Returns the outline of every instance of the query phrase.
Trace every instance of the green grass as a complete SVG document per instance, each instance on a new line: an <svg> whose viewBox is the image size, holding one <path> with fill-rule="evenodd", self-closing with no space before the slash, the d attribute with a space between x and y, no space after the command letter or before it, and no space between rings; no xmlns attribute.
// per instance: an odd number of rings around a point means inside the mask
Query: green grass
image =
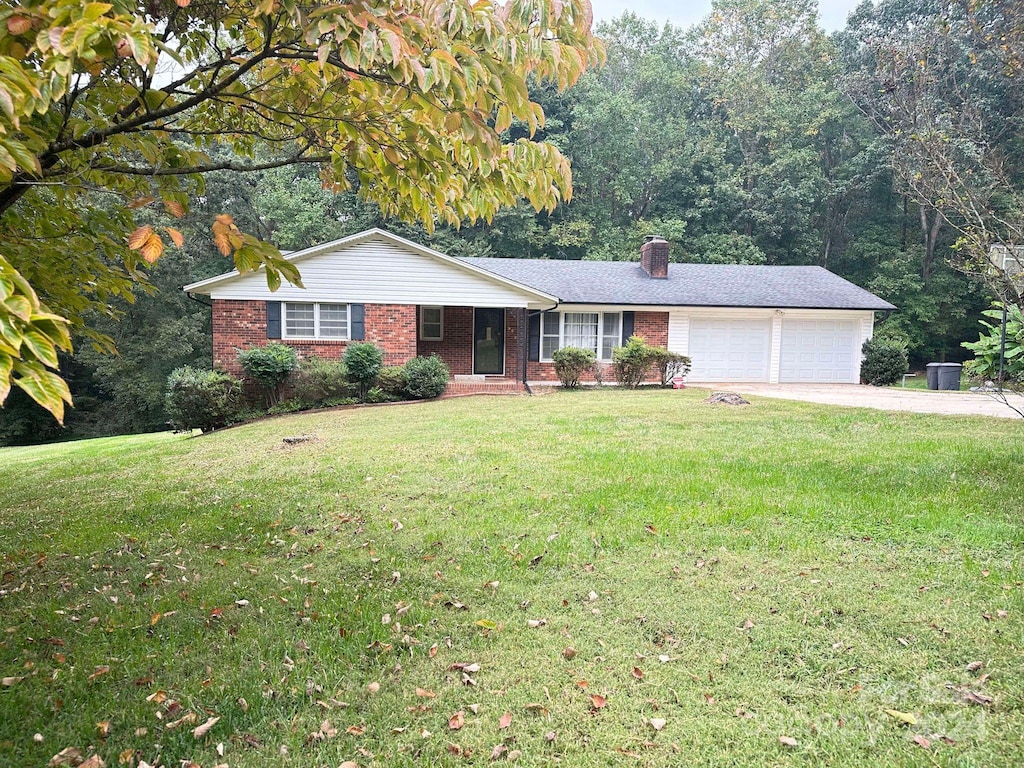
<svg viewBox="0 0 1024 768"><path fill-rule="evenodd" d="M744 408L705 405L703 391L581 392L530 398L475 398L284 417L193 439L162 434L1 451L0 524L0 677L24 678L0 689L0 766L38 766L69 745L107 761L244 766L338 766L485 765L499 744L521 765L1019 765L1024 758L1024 568L1024 427L1013 420L941 417L834 408L761 399ZM209 717L221 718L202 739L191 730ZM313 441L285 448L283 436L315 434ZM469 685L454 664L479 664ZM885 710L912 714L915 724L903 725ZM448 718L461 710L466 725L451 731ZM606 696L607 707L592 708L592 694Z"/></svg>

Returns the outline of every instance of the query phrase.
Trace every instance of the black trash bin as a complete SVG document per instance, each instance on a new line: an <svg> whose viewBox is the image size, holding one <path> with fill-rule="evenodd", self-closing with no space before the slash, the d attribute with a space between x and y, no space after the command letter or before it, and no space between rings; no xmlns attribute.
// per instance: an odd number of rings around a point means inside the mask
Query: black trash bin
<svg viewBox="0 0 1024 768"><path fill-rule="evenodd" d="M960 384L962 365L958 363L929 363L926 367L926 377L928 389L933 390L960 390Z"/></svg>

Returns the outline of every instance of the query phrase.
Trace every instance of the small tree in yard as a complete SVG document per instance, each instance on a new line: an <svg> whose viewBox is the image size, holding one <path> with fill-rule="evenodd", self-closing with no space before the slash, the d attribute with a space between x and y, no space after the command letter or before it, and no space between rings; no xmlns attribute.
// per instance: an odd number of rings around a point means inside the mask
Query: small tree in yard
<svg viewBox="0 0 1024 768"><path fill-rule="evenodd" d="M552 355L555 371L563 387L570 389L578 388L580 382L580 378L583 373L592 372L596 363L596 353L592 350L569 346L556 350Z"/></svg>
<svg viewBox="0 0 1024 768"><path fill-rule="evenodd" d="M621 386L636 389L643 380L655 361L656 354L653 347L647 344L642 337L634 335L630 337L626 345L614 348L612 356L614 373L617 381Z"/></svg>
<svg viewBox="0 0 1024 768"><path fill-rule="evenodd" d="M357 384L360 398L365 399L367 392L375 381L383 366L383 351L373 343L365 342L357 342L348 345L343 356L343 360L349 380Z"/></svg>
<svg viewBox="0 0 1024 768"><path fill-rule="evenodd" d="M298 367L298 356L293 348L284 344L273 342L263 346L258 346L240 351L237 358L247 376L257 383L263 391L267 407L273 407L279 402L284 383L292 372Z"/></svg>
<svg viewBox="0 0 1024 768"><path fill-rule="evenodd" d="M868 384L875 386L888 386L897 382L908 370L908 359L906 349L899 341L880 335L867 340L862 346L863 360L861 368L861 378Z"/></svg>

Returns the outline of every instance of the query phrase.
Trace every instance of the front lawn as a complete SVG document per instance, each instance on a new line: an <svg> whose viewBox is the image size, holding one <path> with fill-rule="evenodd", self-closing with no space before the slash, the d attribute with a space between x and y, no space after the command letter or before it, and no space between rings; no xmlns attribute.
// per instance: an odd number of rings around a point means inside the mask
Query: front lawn
<svg viewBox="0 0 1024 768"><path fill-rule="evenodd" d="M1017 421L852 410L755 398L751 407L708 406L705 390L560 392L536 398L471 398L285 417L195 438L161 434L0 451L0 634L0 766L39 766L70 746L109 765L296 766L528 765L1021 765L1024 727L1024 427ZM286 447L281 438L299 435L314 439Z"/></svg>

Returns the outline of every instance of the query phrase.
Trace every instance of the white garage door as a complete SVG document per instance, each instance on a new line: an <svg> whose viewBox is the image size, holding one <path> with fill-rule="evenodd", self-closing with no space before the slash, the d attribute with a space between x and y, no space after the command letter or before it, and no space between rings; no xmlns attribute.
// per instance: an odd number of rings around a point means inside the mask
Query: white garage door
<svg viewBox="0 0 1024 768"><path fill-rule="evenodd" d="M813 382L858 383L858 361L859 324L852 320L802 320L784 319L781 338L780 382Z"/></svg>
<svg viewBox="0 0 1024 768"><path fill-rule="evenodd" d="M770 325L769 319L726 319L690 318L688 353L692 361L692 370L686 380L695 382L768 381L768 368Z"/></svg>

